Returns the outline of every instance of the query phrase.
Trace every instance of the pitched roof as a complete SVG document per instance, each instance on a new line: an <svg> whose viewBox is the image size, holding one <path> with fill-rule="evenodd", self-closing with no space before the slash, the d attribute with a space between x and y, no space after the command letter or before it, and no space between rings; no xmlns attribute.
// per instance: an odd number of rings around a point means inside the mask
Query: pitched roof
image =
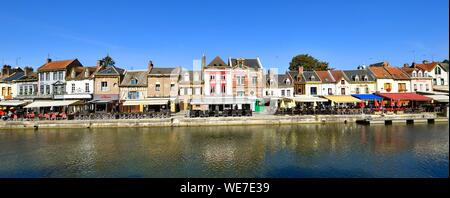
<svg viewBox="0 0 450 198"><path fill-rule="evenodd" d="M438 64L442 66L444 70L448 72L449 68L449 63L441 62L443 63L440 63Z"/></svg>
<svg viewBox="0 0 450 198"><path fill-rule="evenodd" d="M350 83L351 82L372 82L376 80L375 77L369 70L365 69L360 69L358 70L343 70L344 73L347 77ZM356 80L356 77L360 78L358 79L360 80ZM367 77L367 80L365 80L365 77Z"/></svg>
<svg viewBox="0 0 450 198"><path fill-rule="evenodd" d="M433 63L417 64L413 64L414 67L420 68L429 72L433 70L438 64L438 62L431 62Z"/></svg>
<svg viewBox="0 0 450 198"><path fill-rule="evenodd" d="M63 70L67 68L67 67L73 63L74 63L81 66L81 63L76 59L72 59L70 60L51 61L51 62L45 64L38 68L38 72L47 71Z"/></svg>
<svg viewBox="0 0 450 198"><path fill-rule="evenodd" d="M302 76L300 77L302 77L301 81L304 82L320 82L321 80L317 74L316 75L315 71L303 71Z"/></svg>
<svg viewBox="0 0 450 198"><path fill-rule="evenodd" d="M25 75L25 73L21 71L20 72L16 72L7 77L2 79L3 82L12 81L20 79L24 77Z"/></svg>
<svg viewBox="0 0 450 198"><path fill-rule="evenodd" d="M228 65L218 56L217 56L206 66L209 67L229 67L229 65Z"/></svg>
<svg viewBox="0 0 450 198"><path fill-rule="evenodd" d="M72 69L75 71L75 76L73 79L71 73L67 76L66 80L82 80L92 78L98 67L96 66L91 66L89 67L86 66L82 67L76 67ZM88 76L86 78L85 74L86 70L88 72ZM70 72L72 72L71 70Z"/></svg>
<svg viewBox="0 0 450 198"><path fill-rule="evenodd" d="M398 67L394 67L388 66L389 67L385 67L385 68L393 78L393 79L400 80L408 80L411 78L408 75L399 68Z"/></svg>
<svg viewBox="0 0 450 198"><path fill-rule="evenodd" d="M152 68L150 72L149 71L149 75L165 75L178 74L180 73L180 69L179 67L165 68L154 68L156 67Z"/></svg>
<svg viewBox="0 0 450 198"><path fill-rule="evenodd" d="M298 81L298 71L288 71L287 73L294 81Z"/></svg>
<svg viewBox="0 0 450 198"><path fill-rule="evenodd" d="M244 66L246 66L250 68L257 69L258 69L262 68L258 59L250 59L244 58L243 61ZM230 58L229 60L229 64L232 68L233 67L237 66L237 63L238 59L234 58Z"/></svg>
<svg viewBox="0 0 450 198"><path fill-rule="evenodd" d="M384 67L371 66L370 65L369 70L374 74L375 78L386 79L392 79L393 77L391 75Z"/></svg>
<svg viewBox="0 0 450 198"><path fill-rule="evenodd" d="M106 68L102 69L95 74L96 76L99 75L101 76L106 75L106 76L111 75L123 75L124 71L124 69L114 66L107 66Z"/></svg>
<svg viewBox="0 0 450 198"><path fill-rule="evenodd" d="M131 86L135 87L137 86L141 87L146 87L147 85L147 72L146 70L142 70L136 71L138 70L132 71L129 70L125 72L124 78L121 83L120 86ZM130 82L134 79L137 80L137 84L133 84Z"/></svg>
<svg viewBox="0 0 450 198"><path fill-rule="evenodd" d="M331 75L332 75L335 80L335 82L340 81L342 79L347 80L348 82L348 80L344 74L342 70L330 70Z"/></svg>
<svg viewBox="0 0 450 198"><path fill-rule="evenodd" d="M323 83L333 83L337 81L333 78L333 77L329 71L316 71L316 73L319 77Z"/></svg>
<svg viewBox="0 0 450 198"><path fill-rule="evenodd" d="M275 77L277 77L277 83L278 87L283 88L287 87L291 87L293 86L293 82L290 80L286 74L279 74ZM288 79L290 83L287 83L287 81Z"/></svg>
<svg viewBox="0 0 450 198"><path fill-rule="evenodd" d="M19 79L16 80L16 82L24 82L37 81L38 79L37 72L31 72L31 73L27 75L23 75L23 77Z"/></svg>

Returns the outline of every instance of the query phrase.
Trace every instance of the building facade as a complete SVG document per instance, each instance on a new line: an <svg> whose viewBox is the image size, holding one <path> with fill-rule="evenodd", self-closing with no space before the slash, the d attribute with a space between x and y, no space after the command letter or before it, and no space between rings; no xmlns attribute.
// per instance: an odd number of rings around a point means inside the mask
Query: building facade
<svg viewBox="0 0 450 198"><path fill-rule="evenodd" d="M92 103L95 104L94 109L97 112L105 112L118 111L119 109L120 90L119 86L123 78L124 70L118 67L114 66L106 66L94 74L94 93Z"/></svg>

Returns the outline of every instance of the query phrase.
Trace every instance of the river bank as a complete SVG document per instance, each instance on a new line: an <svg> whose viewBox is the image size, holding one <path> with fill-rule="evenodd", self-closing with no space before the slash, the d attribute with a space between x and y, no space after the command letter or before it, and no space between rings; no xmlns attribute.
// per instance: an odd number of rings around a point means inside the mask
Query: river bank
<svg viewBox="0 0 450 198"><path fill-rule="evenodd" d="M404 123L417 122L448 122L448 118L437 118L435 114L431 113L423 113L420 114L386 115L367 115L363 114L353 115L298 115L294 116L286 115L281 116L277 115L255 115L251 117L219 117L197 118L190 118L182 116L176 116L168 118L134 119L97 120L51 120L29 121L6 121L0 122L0 129L47 128L116 128L139 127L183 127L198 126L255 125L270 125L293 124L306 124L329 123L355 123L378 124L404 122Z"/></svg>

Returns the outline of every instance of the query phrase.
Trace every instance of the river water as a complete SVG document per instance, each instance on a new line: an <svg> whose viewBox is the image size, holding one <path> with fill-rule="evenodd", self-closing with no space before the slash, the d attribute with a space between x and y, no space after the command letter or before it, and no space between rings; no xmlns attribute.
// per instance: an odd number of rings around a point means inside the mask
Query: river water
<svg viewBox="0 0 450 198"><path fill-rule="evenodd" d="M100 129L50 129L28 130L0 130L0 177L217 177L398 177L449 177L449 124L437 124L393 125L385 125L370 126L349 124L258 126L191 127L181 128L122 128Z"/></svg>

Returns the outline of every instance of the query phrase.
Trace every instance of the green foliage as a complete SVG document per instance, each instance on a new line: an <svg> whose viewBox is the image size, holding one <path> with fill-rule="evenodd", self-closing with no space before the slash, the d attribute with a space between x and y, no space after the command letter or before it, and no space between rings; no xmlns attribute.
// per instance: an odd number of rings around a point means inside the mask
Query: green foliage
<svg viewBox="0 0 450 198"><path fill-rule="evenodd" d="M318 70L325 70L329 69L328 67L329 63L327 62L321 61L313 57L308 54L301 54L292 58L291 62L290 63L289 70L293 71L297 71L299 67L299 66L303 66L303 67L305 71Z"/></svg>
<svg viewBox="0 0 450 198"><path fill-rule="evenodd" d="M108 55L101 60L103 61L105 66L115 66L115 61Z"/></svg>

